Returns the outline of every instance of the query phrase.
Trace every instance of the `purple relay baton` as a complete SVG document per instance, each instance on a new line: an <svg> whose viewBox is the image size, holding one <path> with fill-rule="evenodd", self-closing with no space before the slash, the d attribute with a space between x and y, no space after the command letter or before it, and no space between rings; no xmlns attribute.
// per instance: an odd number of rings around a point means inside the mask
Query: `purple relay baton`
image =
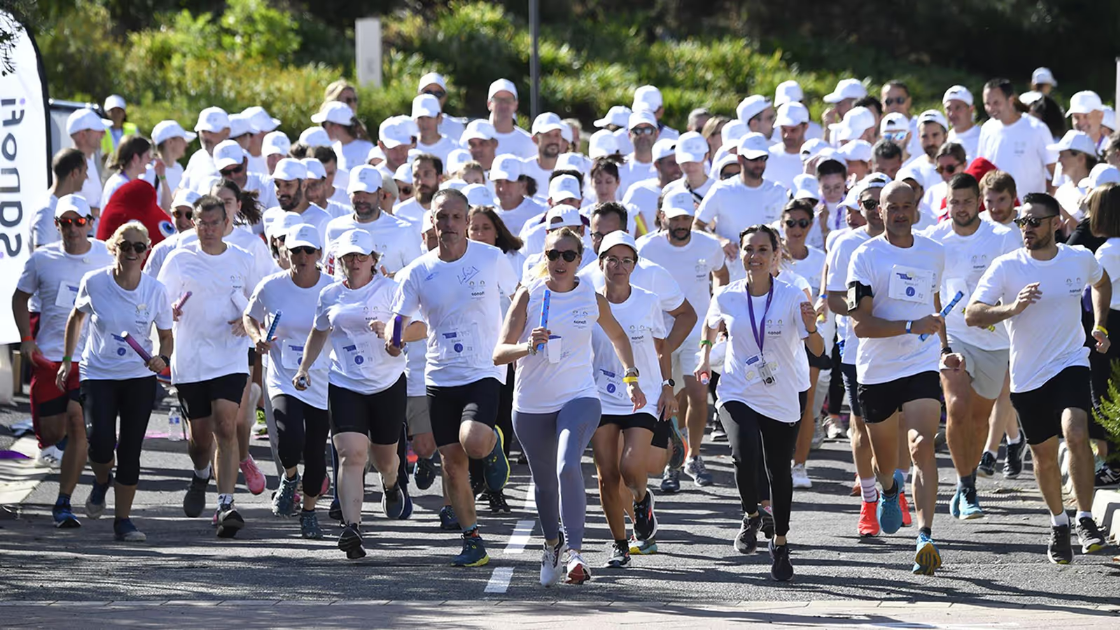
<svg viewBox="0 0 1120 630"><path fill-rule="evenodd" d="M125 341L137 354L146 364L151 361L152 357L140 344L137 340L126 331L123 331L121 336Z"/></svg>
<svg viewBox="0 0 1120 630"><path fill-rule="evenodd" d="M402 348L402 331L403 315L396 315L394 319L394 326L392 338L392 345L398 348Z"/></svg>

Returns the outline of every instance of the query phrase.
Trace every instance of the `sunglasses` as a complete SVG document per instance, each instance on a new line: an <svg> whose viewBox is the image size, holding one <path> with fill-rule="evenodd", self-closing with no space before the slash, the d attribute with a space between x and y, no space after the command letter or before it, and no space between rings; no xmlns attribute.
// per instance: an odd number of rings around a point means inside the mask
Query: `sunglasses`
<svg viewBox="0 0 1120 630"><path fill-rule="evenodd" d="M118 244L118 251L125 253L131 251L137 254L142 254L148 249L148 245L143 242L132 242L125 240Z"/></svg>
<svg viewBox="0 0 1120 630"><path fill-rule="evenodd" d="M290 254L300 254L311 255L318 250L314 248L309 246L296 246L298 247L289 248L288 250Z"/></svg>
<svg viewBox="0 0 1120 630"><path fill-rule="evenodd" d="M808 219L800 219L796 220L788 219L785 221L785 225L790 228L797 226L804 228L808 228L812 223L812 221Z"/></svg>
<svg viewBox="0 0 1120 630"><path fill-rule="evenodd" d="M575 261L579 255L575 250L569 250L561 251L553 249L547 251L546 255L549 261L555 261L562 257L565 261L570 263Z"/></svg>
<svg viewBox="0 0 1120 630"><path fill-rule="evenodd" d="M446 92L441 90L429 90L422 93L426 94L431 95L438 99L442 99L445 95L446 97Z"/></svg>
<svg viewBox="0 0 1120 630"><path fill-rule="evenodd" d="M56 219L58 225L64 228L68 228L74 225L79 227L83 227L90 223L91 219L87 217L80 217L75 219L65 218Z"/></svg>
<svg viewBox="0 0 1120 630"><path fill-rule="evenodd" d="M746 161L755 163L760 162L767 162L768 160L768 155L765 155L760 157L752 159L746 159Z"/></svg>
<svg viewBox="0 0 1120 630"><path fill-rule="evenodd" d="M889 107L896 104L901 105L905 103L908 97L892 97L884 100L884 105Z"/></svg>
<svg viewBox="0 0 1120 630"><path fill-rule="evenodd" d="M641 127L629 130L631 134L639 136L646 135L650 135L654 134L657 130L652 127L647 126L645 127Z"/></svg>
<svg viewBox="0 0 1120 630"><path fill-rule="evenodd" d="M909 132L903 131L898 131L894 132L889 132L882 134L883 138L891 141L897 143L901 143L906 137Z"/></svg>
<svg viewBox="0 0 1120 630"><path fill-rule="evenodd" d="M723 180L729 179L737 176L741 173L728 171L729 172L720 172L720 179Z"/></svg>
<svg viewBox="0 0 1120 630"><path fill-rule="evenodd" d="M943 166L939 165L936 169L937 174L954 174L960 167L959 163L956 165L947 165Z"/></svg>
<svg viewBox="0 0 1120 630"><path fill-rule="evenodd" d="M190 221L193 217L193 210L187 210L181 211L177 210L172 213L175 218L184 218Z"/></svg>
<svg viewBox="0 0 1120 630"><path fill-rule="evenodd" d="M242 173L244 170L244 164L228 168L219 172L224 177L228 177Z"/></svg>
<svg viewBox="0 0 1120 630"><path fill-rule="evenodd" d="M872 199L865 199L860 202L860 205L866 210L871 211L877 209L880 205L879 201Z"/></svg>
<svg viewBox="0 0 1120 630"><path fill-rule="evenodd" d="M1037 228L1041 226L1043 222L1059 215L1055 214L1053 215L1048 215L1041 217L1022 217L1014 219L1014 223L1020 228L1027 226L1033 228Z"/></svg>

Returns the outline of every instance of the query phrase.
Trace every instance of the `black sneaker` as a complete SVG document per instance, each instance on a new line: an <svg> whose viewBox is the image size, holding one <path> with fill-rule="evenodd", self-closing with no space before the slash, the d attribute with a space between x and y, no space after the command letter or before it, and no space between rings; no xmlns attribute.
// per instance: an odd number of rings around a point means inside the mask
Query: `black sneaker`
<svg viewBox="0 0 1120 630"><path fill-rule="evenodd" d="M762 507L760 510L762 521L761 530L766 539L770 540L774 537L775 529L775 523L772 511L772 509L768 507Z"/></svg>
<svg viewBox="0 0 1120 630"><path fill-rule="evenodd" d="M630 558L629 545L625 543L612 542L608 551L609 555L608 560L603 564L604 568L626 568L630 563Z"/></svg>
<svg viewBox="0 0 1120 630"><path fill-rule="evenodd" d="M654 510L654 501L652 493L647 490L645 497L642 501L633 503L634 515L634 535L640 540L645 540L656 536L657 530L657 522Z"/></svg>
<svg viewBox="0 0 1120 630"><path fill-rule="evenodd" d="M432 486L438 474L435 464L430 458L420 458L417 463L414 478L417 488L421 490L426 490Z"/></svg>
<svg viewBox="0 0 1120 630"><path fill-rule="evenodd" d="M502 490L497 491L489 491L486 493L490 509L492 513L510 513L511 509L508 505L507 501Z"/></svg>
<svg viewBox="0 0 1120 630"><path fill-rule="evenodd" d="M339 538L338 543L338 547L346 553L348 559L353 560L359 559L366 556L366 552L364 549L362 536L356 524L351 524L346 526Z"/></svg>
<svg viewBox="0 0 1120 630"><path fill-rule="evenodd" d="M453 509L450 505L445 505L439 510L440 528L441 530L450 531L457 531L461 529L458 521Z"/></svg>
<svg viewBox="0 0 1120 630"><path fill-rule="evenodd" d="M383 490L381 505L386 517L392 519L400 519L405 505L404 495L399 482L391 487Z"/></svg>
<svg viewBox="0 0 1120 630"><path fill-rule="evenodd" d="M671 468L667 468L664 473L660 487L662 492L666 494L672 494L678 492L680 489L680 470L675 470Z"/></svg>
<svg viewBox="0 0 1120 630"><path fill-rule="evenodd" d="M741 527L734 541L734 547L739 553L746 554L754 553L757 548L757 536L762 524L762 519L761 514L752 517L744 516L742 522Z"/></svg>
<svg viewBox="0 0 1120 630"><path fill-rule="evenodd" d="M1073 553L1070 538L1070 525L1053 526L1051 536L1048 546L1047 554L1050 561L1057 564L1069 564L1073 558Z"/></svg>
<svg viewBox="0 0 1120 630"><path fill-rule="evenodd" d="M776 545L772 540L769 544L769 550L772 561L771 575L774 580L783 582L791 580L794 574L794 570L789 557L790 554L788 545Z"/></svg>
<svg viewBox="0 0 1120 630"><path fill-rule="evenodd" d="M713 442L727 442L728 438L727 434L719 420L716 420L711 433L711 438Z"/></svg>
<svg viewBox="0 0 1120 630"><path fill-rule="evenodd" d="M1106 487L1116 485L1120 482L1120 470L1118 470L1107 463L1103 463L1096 469L1095 480L1095 487Z"/></svg>
<svg viewBox="0 0 1120 630"><path fill-rule="evenodd" d="M1088 554L1093 553L1104 548L1106 541L1094 519L1090 517L1084 517L1079 519L1074 528L1082 548L1082 554Z"/></svg>
<svg viewBox="0 0 1120 630"><path fill-rule="evenodd" d="M215 523L217 527L216 534L218 538L231 538L235 537L238 531L244 527L245 523L244 519L233 506L233 502L220 505L215 516Z"/></svg>
<svg viewBox="0 0 1120 630"><path fill-rule="evenodd" d="M997 463L996 458L992 453L985 451L982 455L979 465L977 466L976 473L979 477L990 478L994 476L995 472L995 468ZM1010 456L1010 447L1008 452Z"/></svg>
<svg viewBox="0 0 1120 630"><path fill-rule="evenodd" d="M1005 478L1013 479L1017 478L1022 471L1023 467L1023 461L1026 448L1026 442L1021 435L1019 442L1015 444L1008 444L1005 462L1003 470L1003 474Z"/></svg>
<svg viewBox="0 0 1120 630"><path fill-rule="evenodd" d="M333 520L338 521L341 526L344 519L339 500L335 497L332 501L328 511L328 517Z"/></svg>
<svg viewBox="0 0 1120 630"><path fill-rule="evenodd" d="M206 491L211 478L201 479L193 474L190 483L183 500L183 509L186 516L192 518L200 516L205 509L206 503Z"/></svg>

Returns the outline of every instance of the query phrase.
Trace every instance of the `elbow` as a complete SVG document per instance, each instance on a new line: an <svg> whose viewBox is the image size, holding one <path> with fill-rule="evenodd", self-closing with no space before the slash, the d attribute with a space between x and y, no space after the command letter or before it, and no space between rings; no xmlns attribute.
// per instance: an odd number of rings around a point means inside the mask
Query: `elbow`
<svg viewBox="0 0 1120 630"><path fill-rule="evenodd" d="M871 336L871 332L867 324L853 318L852 321L852 329L857 338L866 338Z"/></svg>
<svg viewBox="0 0 1120 630"><path fill-rule="evenodd" d="M983 325L979 317L971 312L970 310L966 310L964 318L966 325L970 327L979 327Z"/></svg>

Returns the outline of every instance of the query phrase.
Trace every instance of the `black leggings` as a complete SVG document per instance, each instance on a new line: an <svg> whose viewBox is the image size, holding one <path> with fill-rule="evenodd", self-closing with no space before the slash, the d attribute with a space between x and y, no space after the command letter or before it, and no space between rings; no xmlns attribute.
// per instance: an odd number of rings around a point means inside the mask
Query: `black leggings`
<svg viewBox="0 0 1120 630"><path fill-rule="evenodd" d="M296 467L302 459L304 463L303 485L306 494L314 496L319 492L326 474L325 447L330 427L327 410L316 408L288 394L282 394L270 398L277 431L277 449L281 463L286 469Z"/></svg>
<svg viewBox="0 0 1120 630"><path fill-rule="evenodd" d="M828 414L838 416L841 412L845 389L841 367L841 359L839 347L838 338L835 338L831 353L832 369L830 374L828 394Z"/></svg>
<svg viewBox="0 0 1120 630"><path fill-rule="evenodd" d="M106 464L114 461L114 448L116 452L116 481L125 486L135 486L138 482L140 470L140 456L146 431L156 396L156 375L124 380L81 380L82 404L88 439L88 456L91 463ZM117 429L118 416L120 420L119 439Z"/></svg>
<svg viewBox="0 0 1120 630"><path fill-rule="evenodd" d="M788 533L792 499L791 461L798 433L799 422L785 423L763 416L739 401L727 401L720 406L719 415L728 438L736 471L736 481L744 514L757 513L759 501L757 465L759 458L763 458L771 493L771 506L775 522L775 535L784 536Z"/></svg>

